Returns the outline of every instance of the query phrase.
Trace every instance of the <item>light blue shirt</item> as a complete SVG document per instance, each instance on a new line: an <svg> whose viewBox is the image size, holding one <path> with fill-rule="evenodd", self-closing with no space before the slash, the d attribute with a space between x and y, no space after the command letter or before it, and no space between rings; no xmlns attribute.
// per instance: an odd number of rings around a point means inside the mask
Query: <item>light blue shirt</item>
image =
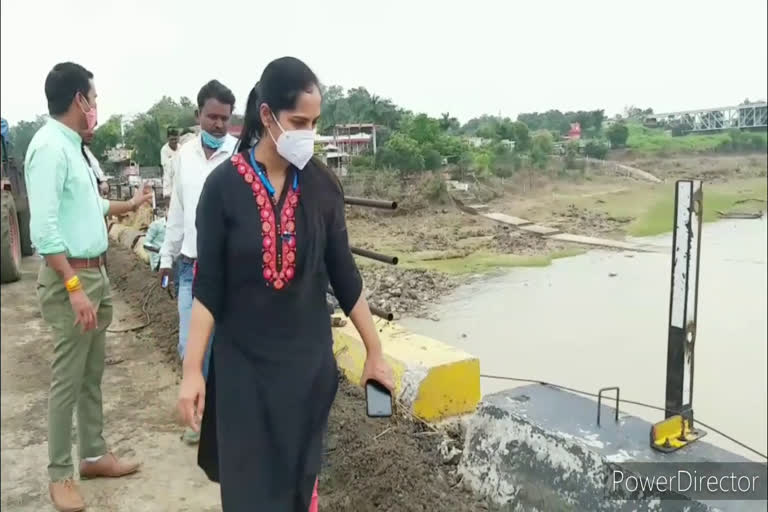
<svg viewBox="0 0 768 512"><path fill-rule="evenodd" d="M40 255L49 255L63 253L72 258L93 258L105 253L108 247L108 237L104 217L109 209L109 201L100 196L97 182L82 153L82 140L78 133L56 120L50 118L45 125L35 134L27 150L25 164L25 173L30 212L30 230L32 242Z"/></svg>

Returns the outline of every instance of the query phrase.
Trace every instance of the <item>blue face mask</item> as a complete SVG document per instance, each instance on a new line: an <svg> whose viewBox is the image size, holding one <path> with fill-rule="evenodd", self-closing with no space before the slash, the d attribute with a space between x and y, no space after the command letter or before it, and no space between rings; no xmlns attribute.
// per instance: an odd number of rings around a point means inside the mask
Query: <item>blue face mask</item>
<svg viewBox="0 0 768 512"><path fill-rule="evenodd" d="M222 137L216 137L207 132L208 131L201 131L202 144L211 149L216 150L220 148L223 144L225 140L226 136Z"/></svg>

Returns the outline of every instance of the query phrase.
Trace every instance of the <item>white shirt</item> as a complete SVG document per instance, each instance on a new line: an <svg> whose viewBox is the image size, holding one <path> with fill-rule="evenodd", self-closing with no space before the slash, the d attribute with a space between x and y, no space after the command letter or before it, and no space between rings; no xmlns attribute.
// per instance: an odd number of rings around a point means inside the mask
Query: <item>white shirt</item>
<svg viewBox="0 0 768 512"><path fill-rule="evenodd" d="M89 167L91 168L99 182L104 181L106 178L104 173L100 166L98 161L91 151L88 145L83 146L85 152L87 156Z"/></svg>
<svg viewBox="0 0 768 512"><path fill-rule="evenodd" d="M177 145L177 150L173 150L167 142L161 149L160 156L163 175L163 196L168 197L172 194L173 187L174 167L173 169L172 162L179 149Z"/></svg>
<svg viewBox="0 0 768 512"><path fill-rule="evenodd" d="M181 254L191 258L197 258L196 231L195 220L197 205L205 181L212 170L232 156L237 143L237 138L227 134L224 144L209 159L205 157L200 135L178 149L172 165L176 169L166 227L165 238L160 253L160 268L171 268L173 260Z"/></svg>

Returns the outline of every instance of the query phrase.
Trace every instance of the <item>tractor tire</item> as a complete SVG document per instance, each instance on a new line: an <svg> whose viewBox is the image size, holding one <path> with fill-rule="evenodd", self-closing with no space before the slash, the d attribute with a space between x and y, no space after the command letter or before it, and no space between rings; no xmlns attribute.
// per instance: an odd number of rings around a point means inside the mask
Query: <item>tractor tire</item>
<svg viewBox="0 0 768 512"><path fill-rule="evenodd" d="M22 257L18 219L14 200L12 194L7 191L2 191L0 220L1 224L0 235L0 283L4 284L17 281L21 278L21 269Z"/></svg>
<svg viewBox="0 0 768 512"><path fill-rule="evenodd" d="M30 223L30 213L28 209L18 213L18 221L22 256L30 256L36 253L31 240Z"/></svg>

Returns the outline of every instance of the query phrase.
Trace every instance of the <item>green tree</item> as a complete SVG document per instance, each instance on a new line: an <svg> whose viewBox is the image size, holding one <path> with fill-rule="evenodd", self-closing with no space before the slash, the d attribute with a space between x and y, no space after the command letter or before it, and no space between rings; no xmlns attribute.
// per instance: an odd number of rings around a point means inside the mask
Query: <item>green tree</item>
<svg viewBox="0 0 768 512"><path fill-rule="evenodd" d="M609 149L607 144L601 141L595 140L591 140L585 145L584 152L587 157L603 160L606 157Z"/></svg>
<svg viewBox="0 0 768 512"><path fill-rule="evenodd" d="M9 129L8 138L8 149L9 155L18 161L23 163L28 146L34 135L46 122L48 116L39 116L33 121L20 121Z"/></svg>
<svg viewBox="0 0 768 512"><path fill-rule="evenodd" d="M439 122L440 127L442 131L452 134L458 133L460 129L460 124L457 119L446 112L447 113L442 113Z"/></svg>
<svg viewBox="0 0 768 512"><path fill-rule="evenodd" d="M493 174L501 178L508 178L512 176L517 169L518 165L519 155L512 151L508 150L505 146L500 144L497 150L497 154L493 162L492 169Z"/></svg>
<svg viewBox="0 0 768 512"><path fill-rule="evenodd" d="M358 87L345 91L342 87L334 85L320 88L323 95L323 109L318 129L322 133L330 133L336 125L355 123L373 123L392 129L398 129L405 112L393 104L391 100L372 94L365 87Z"/></svg>
<svg viewBox="0 0 768 512"><path fill-rule="evenodd" d="M173 126L183 128L193 126L197 124L196 113L196 106L187 97L181 97L179 103L167 96L163 96L160 101L154 104L146 113L155 118L161 127Z"/></svg>
<svg viewBox="0 0 768 512"><path fill-rule="evenodd" d="M145 113L135 117L128 126L125 132L125 144L134 148L134 158L140 166L160 166L160 150L165 143L167 130L169 126L184 128L196 125L196 106L189 98L183 97L177 102L170 97L164 96Z"/></svg>
<svg viewBox="0 0 768 512"><path fill-rule="evenodd" d="M531 142L531 159L534 165L539 168L542 169L546 168L554 148L554 141L552 135L549 131L543 130L535 133Z"/></svg>
<svg viewBox="0 0 768 512"><path fill-rule="evenodd" d="M434 147L438 152L450 162L454 163L458 162L462 154L470 150L466 141L459 137L443 134L437 138Z"/></svg>
<svg viewBox="0 0 768 512"><path fill-rule="evenodd" d="M441 134L440 125L438 121L424 114L419 114L411 120L407 122L403 128L406 134L418 143L422 145L435 144Z"/></svg>
<svg viewBox="0 0 768 512"><path fill-rule="evenodd" d="M482 151L475 153L474 158L473 167L480 175L484 175L489 173L494 161L492 155L486 151Z"/></svg>
<svg viewBox="0 0 768 512"><path fill-rule="evenodd" d="M382 166L395 168L407 173L415 172L423 170L425 166L424 158L421 153L418 142L412 138L402 133L395 133L377 155L380 165Z"/></svg>
<svg viewBox="0 0 768 512"><path fill-rule="evenodd" d="M471 170L472 165L474 161L473 154L467 150L460 155L458 162L458 166L460 171L462 175Z"/></svg>
<svg viewBox="0 0 768 512"><path fill-rule="evenodd" d="M423 150L422 154L424 161L424 168L427 170L436 170L442 167L443 159L442 155L438 151L430 147Z"/></svg>
<svg viewBox="0 0 768 512"><path fill-rule="evenodd" d="M613 148L625 147L629 134L629 130L627 126L623 123L617 122L610 126L606 132L606 134Z"/></svg>
<svg viewBox="0 0 768 512"><path fill-rule="evenodd" d="M134 159L140 166L156 166L160 165L160 152L165 140L165 132L158 119L148 113L144 113L137 116L130 124L127 129L125 134L126 144L134 149Z"/></svg>
<svg viewBox="0 0 768 512"><path fill-rule="evenodd" d="M565 150L565 169L575 169L577 166L576 162L578 157L580 147L579 146L579 142L575 140L572 140L567 143Z"/></svg>
<svg viewBox="0 0 768 512"><path fill-rule="evenodd" d="M123 142L122 133L122 116L116 115L109 118L106 123L99 125L95 132L90 146L91 150L98 160L104 160L108 150L115 147L119 144Z"/></svg>
<svg viewBox="0 0 768 512"><path fill-rule="evenodd" d="M511 140L515 141L515 152L527 152L531 146L531 138L529 129L527 125L520 121L514 121L510 126L512 136Z"/></svg>

